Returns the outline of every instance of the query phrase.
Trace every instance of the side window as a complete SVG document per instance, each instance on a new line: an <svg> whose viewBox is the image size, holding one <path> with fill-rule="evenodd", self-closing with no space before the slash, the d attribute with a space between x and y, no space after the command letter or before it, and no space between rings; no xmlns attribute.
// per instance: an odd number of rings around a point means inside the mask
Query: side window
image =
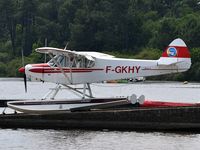
<svg viewBox="0 0 200 150"><path fill-rule="evenodd" d="M95 63L94 61L89 61L88 66L88 68L90 68L94 67Z"/></svg>
<svg viewBox="0 0 200 150"><path fill-rule="evenodd" d="M56 65L53 59L51 59L48 63L51 67L55 67ZM60 55L56 55L55 57L54 55L54 58L57 62L57 60L59 56Z"/></svg>
<svg viewBox="0 0 200 150"><path fill-rule="evenodd" d="M64 56L59 56L58 60L57 60L63 68L64 66Z"/></svg>
<svg viewBox="0 0 200 150"><path fill-rule="evenodd" d="M94 67L94 61L89 60L85 58L84 59L84 65L86 68L90 68Z"/></svg>
<svg viewBox="0 0 200 150"><path fill-rule="evenodd" d="M77 60L77 68L90 68L94 66L94 62L89 60L86 58L82 57L82 58Z"/></svg>
<svg viewBox="0 0 200 150"><path fill-rule="evenodd" d="M61 55L58 55L53 58L62 66L60 67L65 67L80 68L91 68L95 65L94 61L88 60L87 58L83 57L80 58L76 57L69 57ZM57 66L53 59L51 59L48 63L49 65L53 67L57 67Z"/></svg>
<svg viewBox="0 0 200 150"><path fill-rule="evenodd" d="M69 59L70 61L69 57L65 57L65 62L64 66L67 67L71 66L70 65L70 62Z"/></svg>
<svg viewBox="0 0 200 150"><path fill-rule="evenodd" d="M61 55L57 55L54 57L55 61L59 62L61 66L64 66L65 61L64 57L65 59L65 57ZM57 66L53 59L51 59L48 63L49 65L53 67L57 67Z"/></svg>

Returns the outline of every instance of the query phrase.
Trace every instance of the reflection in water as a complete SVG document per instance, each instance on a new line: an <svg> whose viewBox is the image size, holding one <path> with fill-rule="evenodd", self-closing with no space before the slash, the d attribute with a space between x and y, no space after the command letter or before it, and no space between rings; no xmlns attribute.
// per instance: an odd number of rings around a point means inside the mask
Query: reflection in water
<svg viewBox="0 0 200 150"><path fill-rule="evenodd" d="M166 133L152 132L153 133L144 132L146 133L140 132L128 132L110 131L106 132L102 131L96 131L74 130L68 130L70 131L62 130L26 130L20 129L16 130L6 129L0 129L0 149L16 149L25 150L29 149L34 150L57 150L61 149L84 150L97 150L108 149L119 150L124 149L128 150L135 149L141 150L146 149L153 150L158 149L169 150L199 149L199 143L200 135L196 134Z"/></svg>

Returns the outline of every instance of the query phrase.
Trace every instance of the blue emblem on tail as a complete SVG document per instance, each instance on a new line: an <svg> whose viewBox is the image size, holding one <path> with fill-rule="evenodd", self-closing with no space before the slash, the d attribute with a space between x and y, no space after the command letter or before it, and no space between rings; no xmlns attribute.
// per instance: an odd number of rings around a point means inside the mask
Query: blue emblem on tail
<svg viewBox="0 0 200 150"><path fill-rule="evenodd" d="M177 51L175 47L169 47L167 50L167 54L169 57L173 57L177 56Z"/></svg>

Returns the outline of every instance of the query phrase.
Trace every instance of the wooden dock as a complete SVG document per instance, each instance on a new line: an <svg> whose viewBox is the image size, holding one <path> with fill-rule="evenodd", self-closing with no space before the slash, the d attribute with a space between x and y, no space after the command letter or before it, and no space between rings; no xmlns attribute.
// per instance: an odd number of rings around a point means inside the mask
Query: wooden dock
<svg viewBox="0 0 200 150"><path fill-rule="evenodd" d="M200 132L200 107L166 107L164 108L138 108L126 109L106 110L102 110L80 111L72 112L68 111L60 113L48 114L41 115L21 114L16 114L0 115L0 128L24 128L47 129L79 129L100 130L104 129L113 130L129 130L155 131L191 131Z"/></svg>

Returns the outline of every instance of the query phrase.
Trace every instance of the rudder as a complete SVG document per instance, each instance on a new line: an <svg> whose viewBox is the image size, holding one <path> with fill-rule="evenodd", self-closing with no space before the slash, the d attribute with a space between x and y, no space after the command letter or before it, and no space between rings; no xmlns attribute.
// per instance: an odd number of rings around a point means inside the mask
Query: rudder
<svg viewBox="0 0 200 150"><path fill-rule="evenodd" d="M162 55L158 61L158 65L176 65L179 73L180 72L185 71L189 69L191 65L191 56L188 48L183 40L179 38L173 40L165 50L162 54Z"/></svg>
<svg viewBox="0 0 200 150"><path fill-rule="evenodd" d="M173 40L162 54L162 57L168 57L183 58L189 58L191 57L188 48L183 40L179 38L178 38L174 40Z"/></svg>

